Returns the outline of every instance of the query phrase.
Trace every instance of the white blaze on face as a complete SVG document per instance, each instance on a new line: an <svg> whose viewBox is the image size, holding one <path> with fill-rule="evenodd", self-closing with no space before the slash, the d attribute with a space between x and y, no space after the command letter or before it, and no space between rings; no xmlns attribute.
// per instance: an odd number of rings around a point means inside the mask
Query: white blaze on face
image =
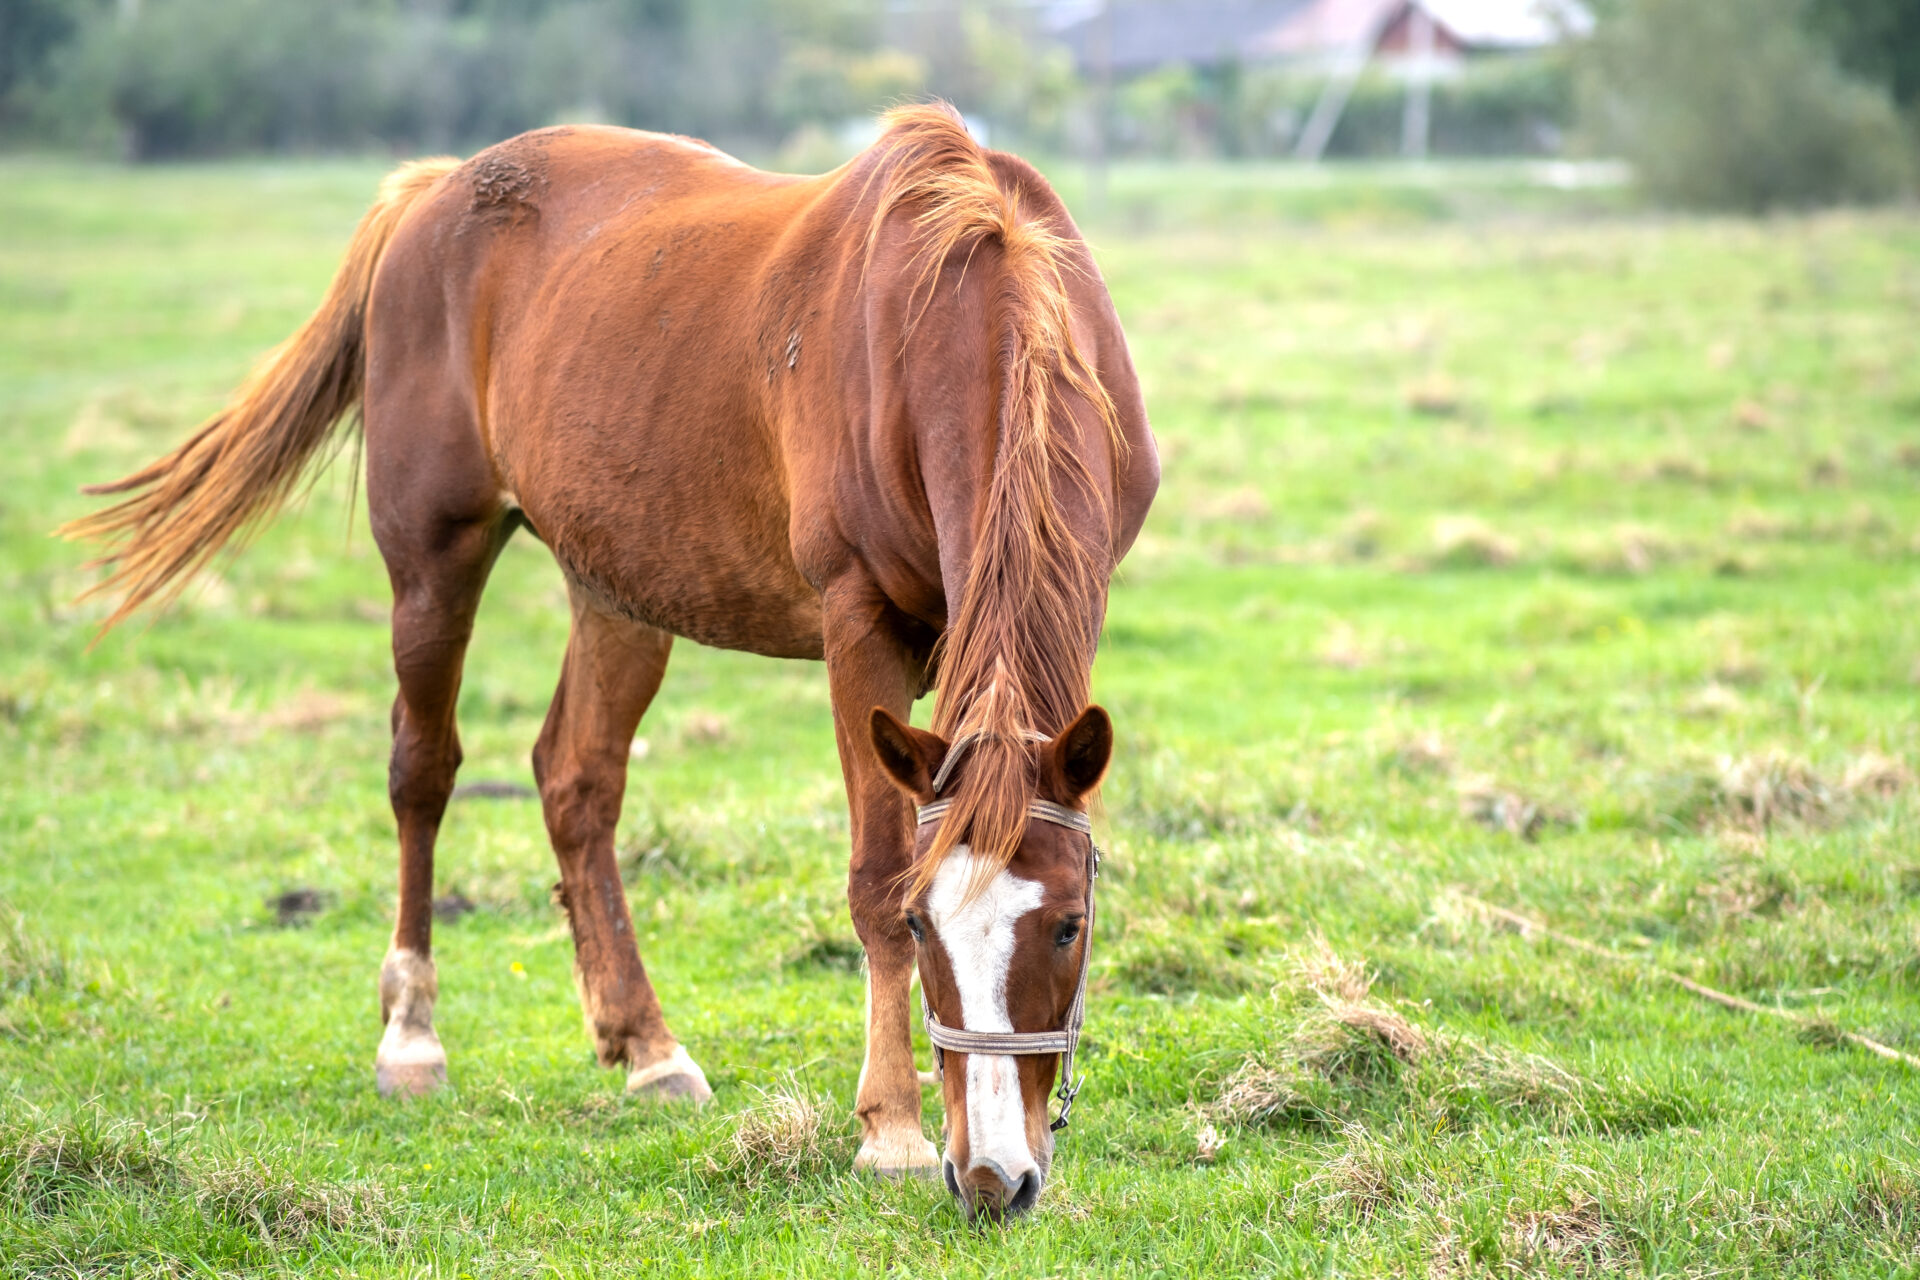
<svg viewBox="0 0 1920 1280"><path fill-rule="evenodd" d="M942 862L926 898L929 920L946 952L960 1000L964 1028L974 1032L1013 1032L1007 1005L1007 987L1018 919L1042 905L1043 885L1001 870L970 900L966 890L975 883L976 859L967 846L958 844ZM970 1160L975 1167L988 1158L999 1165L1004 1176L1015 1181L1038 1166L1027 1142L1025 1114L1016 1059L1007 1055L970 1054L966 1056L966 1115Z"/></svg>

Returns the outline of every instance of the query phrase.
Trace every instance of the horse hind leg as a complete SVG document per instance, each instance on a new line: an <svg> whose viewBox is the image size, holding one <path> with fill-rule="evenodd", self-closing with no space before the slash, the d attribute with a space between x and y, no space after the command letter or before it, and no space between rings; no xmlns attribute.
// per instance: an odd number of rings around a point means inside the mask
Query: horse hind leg
<svg viewBox="0 0 1920 1280"><path fill-rule="evenodd" d="M576 951L575 972L585 1019L602 1066L627 1066L629 1094L704 1103L712 1094L703 1072L670 1033L639 953L613 844L633 736L663 677L673 637L662 630L609 618L575 595L572 631L559 684L532 759L561 879L559 893L568 916Z"/></svg>
<svg viewBox="0 0 1920 1280"><path fill-rule="evenodd" d="M446 1056L432 1021L439 988L431 951L433 870L436 838L462 757L454 717L467 645L488 572L513 527L496 513L472 519L435 519L405 534L375 522L394 588L392 639L399 690L393 709L389 793L398 828L400 849L399 897L391 946L381 968L379 985L384 1032L376 1057L376 1083L383 1096L430 1093L446 1081Z"/></svg>

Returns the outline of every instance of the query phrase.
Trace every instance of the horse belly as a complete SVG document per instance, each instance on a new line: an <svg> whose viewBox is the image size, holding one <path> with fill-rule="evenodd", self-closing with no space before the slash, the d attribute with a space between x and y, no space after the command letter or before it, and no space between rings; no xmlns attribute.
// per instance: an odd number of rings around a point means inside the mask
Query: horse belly
<svg viewBox="0 0 1920 1280"><path fill-rule="evenodd" d="M646 524L651 536L621 538L598 546L584 545L579 538L548 543L571 585L602 610L710 646L744 651L772 657L818 659L823 657L823 624L819 598L791 567L698 536L684 537L671 524Z"/></svg>

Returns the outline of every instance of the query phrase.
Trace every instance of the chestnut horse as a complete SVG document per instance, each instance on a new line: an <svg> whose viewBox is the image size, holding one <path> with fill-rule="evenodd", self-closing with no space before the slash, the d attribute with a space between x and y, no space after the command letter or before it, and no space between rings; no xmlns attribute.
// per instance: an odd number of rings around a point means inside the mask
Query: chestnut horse
<svg viewBox="0 0 1920 1280"><path fill-rule="evenodd" d="M369 517L394 590L391 797L401 847L397 923L378 981L385 1028L375 1065L383 1093L425 1092L445 1079L430 943L434 842L461 757L454 717L466 646L491 564L521 527L548 546L569 586L573 625L555 696L532 758L574 941L579 993L600 1062L626 1065L630 1093L706 1100L704 1073L669 1030L637 949L613 846L631 740L662 679L673 637L771 656L824 659L851 818L850 912L868 959L867 1045L856 1100L863 1135L855 1167L891 1173L936 1168L910 1045L910 983L917 963L933 1018L968 1032L1051 1031L1074 1011L1091 886L1085 826L1027 821L1032 800L1081 811L1111 755L1109 720L1086 699L1112 571L1137 534L1159 481L1155 447L1116 312L1073 222L1042 176L1016 157L979 148L949 109L923 105L892 112L878 141L841 169L815 178L764 173L689 139L600 126L524 134L472 158L413 162L388 177L317 312L191 439L135 474L95 491L129 495L65 531L106 542L115 621L165 598L287 499L355 404L362 408ZM946 1178L971 1211L1019 1211L1037 1196L1052 1149L1046 1115L1056 1058L945 1054ZM913 701L938 686L932 733L905 725ZM916 836L908 797L927 802L952 802ZM933 786L951 743L965 739L948 782Z"/></svg>

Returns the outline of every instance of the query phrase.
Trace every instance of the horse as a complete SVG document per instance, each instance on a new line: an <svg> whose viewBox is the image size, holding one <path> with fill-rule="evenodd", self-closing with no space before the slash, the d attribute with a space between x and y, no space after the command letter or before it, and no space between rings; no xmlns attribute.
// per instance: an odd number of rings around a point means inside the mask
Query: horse
<svg viewBox="0 0 1920 1280"><path fill-rule="evenodd" d="M473 156L408 162L385 179L317 310L188 440L126 478L84 491L120 497L61 532L105 544L97 590L120 597L102 632L145 605L163 605L224 549L237 549L357 427L371 528L390 578L395 675L389 790L400 850L396 922L378 982L384 1028L374 1066L383 1095L424 1094L446 1081L430 935L435 837L462 761L454 709L477 607L495 557L520 529L543 542L565 575L572 623L556 692L531 757L575 949L576 986L600 1064L626 1067L629 1096L707 1101L706 1074L670 1031L638 950L613 843L633 735L661 683L674 637L768 656L824 660L850 817L849 909L867 961L866 1040L856 1099L859 1171L943 1174L969 1214L1014 1215L1035 1203L1053 1155L1048 1099L1083 1010L1094 866L1085 811L1112 757L1112 721L1087 699L1111 576L1142 525L1160 478L1155 443L1116 311L1078 228L1043 176L1015 156L980 147L951 108L929 103L891 111L870 148L819 177L765 173L693 138L609 127L557 127L520 135ZM915 969L942 1070L945 1152L924 1136L909 1003ZM912 703L937 688L930 730L908 724Z"/></svg>

